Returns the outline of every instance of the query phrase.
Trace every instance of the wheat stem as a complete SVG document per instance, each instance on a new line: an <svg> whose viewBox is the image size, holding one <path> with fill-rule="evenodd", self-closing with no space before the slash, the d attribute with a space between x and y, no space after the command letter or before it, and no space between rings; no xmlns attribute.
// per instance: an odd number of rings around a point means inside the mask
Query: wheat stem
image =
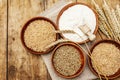
<svg viewBox="0 0 120 80"><path fill-rule="evenodd" d="M104 1L104 3L103 8L105 12L106 18L108 19L108 23L111 25L107 27L110 27L111 31L112 33L113 31L113 35L116 41L119 41L118 37L115 35L117 35L116 28L117 30L117 26L113 18L114 17L113 14L110 9L108 5L105 0Z"/></svg>
<svg viewBox="0 0 120 80"><path fill-rule="evenodd" d="M116 17L115 12L113 8L112 10L113 22L115 26L114 27L116 33L118 34L116 35L120 41L120 35L119 37L120 33L120 25L118 20L117 19L117 15Z"/></svg>
<svg viewBox="0 0 120 80"><path fill-rule="evenodd" d="M116 7L116 11L118 15L119 21L120 19L120 6L118 4Z"/></svg>
<svg viewBox="0 0 120 80"><path fill-rule="evenodd" d="M107 27L108 26L110 26L110 25L107 20L105 15L104 14L103 10L101 9L97 3L93 0L92 0L93 4L94 4L97 11L98 11L99 15L98 15L101 21L106 24L106 25L108 25L103 27L106 27L107 30L110 36L114 38L114 36L110 28L109 30L109 27Z"/></svg>
<svg viewBox="0 0 120 80"><path fill-rule="evenodd" d="M65 39L60 39L52 43L45 47L46 48L42 51L45 51L50 48L60 43L65 42L69 42L71 40Z"/></svg>
<svg viewBox="0 0 120 80"><path fill-rule="evenodd" d="M106 25L104 23L100 23L99 29L110 39L111 37L110 36L108 31L107 33L107 29L103 26Z"/></svg>

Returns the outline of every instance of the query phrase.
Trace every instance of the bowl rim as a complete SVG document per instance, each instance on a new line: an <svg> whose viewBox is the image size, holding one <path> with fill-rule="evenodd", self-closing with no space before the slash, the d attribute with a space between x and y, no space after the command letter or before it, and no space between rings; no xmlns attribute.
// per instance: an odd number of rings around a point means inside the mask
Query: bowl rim
<svg viewBox="0 0 120 80"><path fill-rule="evenodd" d="M45 17L39 16L38 17L34 17L30 19L23 25L20 35L20 37L22 44L27 51L33 54L46 54L50 52L54 47L52 47L45 51L40 51L42 52L35 51L31 49L28 47L27 46L24 41L24 34L26 29L30 23L36 20L43 20L47 21L52 24L56 31L57 29L58 31L58 28L56 24L51 20ZM60 37L58 36L60 35L56 34L56 40Z"/></svg>
<svg viewBox="0 0 120 80"><path fill-rule="evenodd" d="M96 26L94 31L93 34L96 34L99 26L98 27L99 23L98 18L98 14L96 10L91 6L87 4L79 2L75 2L73 3L67 4L66 6L62 8L57 17L57 18L56 22L59 30L60 30L59 25L59 20L64 11L68 9L70 7L76 5L82 5L86 6L92 10L95 15L96 19ZM85 42L89 42L91 40L87 39L86 40L79 42L75 42L79 44L84 44ZM60 35L62 38L65 38L61 32Z"/></svg>
<svg viewBox="0 0 120 80"><path fill-rule="evenodd" d="M98 44L103 43L108 43L113 44L118 47L119 47L120 50L120 43L111 39L103 39L105 40L100 40L96 42L92 45L90 49L91 53L88 53L91 55L93 50ZM91 71L94 75L98 76L98 74L94 68L93 68L90 57L88 57L88 66ZM120 68L115 74L109 76L105 76L109 79L114 79L120 76ZM106 78L102 75L99 75L104 79Z"/></svg>
<svg viewBox="0 0 120 80"><path fill-rule="evenodd" d="M79 44L69 41L70 42L65 42L58 44L54 50L52 52L51 63L54 70L57 75L61 77L69 79L74 78L78 76L84 71L86 64L86 59L85 54L84 54L82 49L79 45ZM59 73L54 66L53 58L54 58L55 53L57 49L63 46L66 46L64 45L69 45L74 47L78 50L79 50L80 55L82 62L82 66L80 68L74 75L66 76Z"/></svg>

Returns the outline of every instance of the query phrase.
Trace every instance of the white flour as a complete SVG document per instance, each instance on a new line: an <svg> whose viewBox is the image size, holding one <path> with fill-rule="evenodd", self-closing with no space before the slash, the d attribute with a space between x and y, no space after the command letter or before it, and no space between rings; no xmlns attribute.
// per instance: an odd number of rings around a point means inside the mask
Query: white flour
<svg viewBox="0 0 120 80"><path fill-rule="evenodd" d="M81 39L78 35L74 34L65 34L67 33L63 34L64 37L70 40L77 42L81 42L88 39L87 36L86 37L78 27L81 25L88 24L92 32L93 33L96 27L96 17L94 12L93 11L93 10L86 6L81 4L76 4L78 5L75 5L71 7L64 11L59 20L59 29L62 30L73 30L79 34L79 35L83 37L83 39Z"/></svg>

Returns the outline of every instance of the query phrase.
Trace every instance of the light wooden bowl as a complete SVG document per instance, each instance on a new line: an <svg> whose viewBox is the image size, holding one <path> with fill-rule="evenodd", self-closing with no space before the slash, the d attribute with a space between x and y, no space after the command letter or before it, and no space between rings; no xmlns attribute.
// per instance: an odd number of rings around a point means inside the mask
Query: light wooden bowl
<svg viewBox="0 0 120 80"><path fill-rule="evenodd" d="M30 53L37 54L45 54L50 52L54 47L50 48L47 50L43 52L42 50L42 52L38 52L33 50L26 46L24 39L24 34L27 27L30 23L36 20L43 20L47 21L51 23L55 29L56 30L58 30L57 25L54 25L56 24L49 19L45 17L35 17L31 19L26 22L22 29L21 34L21 41L26 50L30 52ZM56 41L59 37L58 34L56 34Z"/></svg>

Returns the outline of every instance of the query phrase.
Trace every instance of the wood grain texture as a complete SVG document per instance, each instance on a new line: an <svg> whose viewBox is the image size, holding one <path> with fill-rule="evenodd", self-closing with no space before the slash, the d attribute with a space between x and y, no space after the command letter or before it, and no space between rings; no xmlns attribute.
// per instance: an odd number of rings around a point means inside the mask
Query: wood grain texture
<svg viewBox="0 0 120 80"><path fill-rule="evenodd" d="M6 33L7 26L6 23L7 19L7 15L6 17L7 13L6 15L7 7L6 1L7 2L6 0L0 0L0 80L6 80L6 35L7 31Z"/></svg>
<svg viewBox="0 0 120 80"><path fill-rule="evenodd" d="M8 69L8 76L9 80L47 80L47 71L44 63L43 62L43 61L40 56L40 55L38 56L31 54L24 49L21 43L20 38L20 33L21 29L25 22L31 18L37 16L42 10L43 12L43 4L42 0L9 0L9 21L8 25L9 23L8 30L9 30L8 33L9 33L8 38L9 43L8 46L9 49L7 50L9 51L8 56L8 62L9 60Z"/></svg>
<svg viewBox="0 0 120 80"><path fill-rule="evenodd" d="M22 27L25 23L25 22L31 18L36 16L40 14L40 12L44 11L46 9L51 7L55 2L60 1L58 0L8 0L9 4L9 15L8 32L8 79L11 80L51 80L51 79L48 72L47 71L46 67L43 60L42 59L40 55L38 56L31 54L24 49L21 43L20 38L20 32L22 28ZM6 38L7 40L6 35L7 32L6 27L6 10L7 0L0 0L0 80L6 80ZM106 0L108 1L110 6L115 7L116 4L120 4L120 0ZM93 4L91 2L91 0L72 0L75 2L81 2L89 4ZM102 0L96 0L96 2L100 5L102 5ZM101 38L99 35L99 33L97 33L97 40L100 40ZM100 33L104 39L105 38L101 33L100 31ZM119 77L118 80L120 80ZM68 1L70 0L66 0Z"/></svg>

